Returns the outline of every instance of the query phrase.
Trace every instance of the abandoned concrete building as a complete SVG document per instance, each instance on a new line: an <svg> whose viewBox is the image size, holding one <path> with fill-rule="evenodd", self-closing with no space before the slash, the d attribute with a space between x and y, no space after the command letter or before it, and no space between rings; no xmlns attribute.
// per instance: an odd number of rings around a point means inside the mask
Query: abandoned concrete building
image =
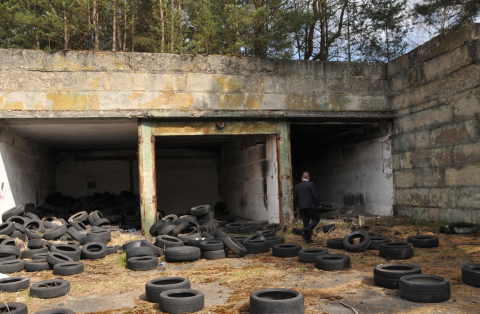
<svg viewBox="0 0 480 314"><path fill-rule="evenodd" d="M367 64L340 62L286 61L220 56L60 51L0 50L0 213L17 204L41 204L54 190L75 197L108 191L115 193L127 190L140 194L144 228L154 223L157 209L170 213L185 212L192 206L224 201L230 214L249 219L265 219L271 222L286 222L292 219L292 186L298 182L303 171L309 171L321 197L321 203L339 207L361 204L370 214L407 216L422 219L480 223L480 24L466 24L439 36L407 54L386 64Z"/></svg>

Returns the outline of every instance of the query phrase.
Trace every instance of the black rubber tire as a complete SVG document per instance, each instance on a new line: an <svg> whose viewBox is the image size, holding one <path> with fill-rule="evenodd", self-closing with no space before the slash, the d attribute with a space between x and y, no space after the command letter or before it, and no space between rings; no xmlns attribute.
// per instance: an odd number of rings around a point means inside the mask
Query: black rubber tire
<svg viewBox="0 0 480 314"><path fill-rule="evenodd" d="M2 217L2 221L5 222L9 217L14 216L22 216L24 213L25 209L23 205L18 205L16 206L11 208L4 212L3 211Z"/></svg>
<svg viewBox="0 0 480 314"><path fill-rule="evenodd" d="M25 226L25 225L30 219L26 217L18 216L10 216L5 222L9 221L15 224L22 225L20 226Z"/></svg>
<svg viewBox="0 0 480 314"><path fill-rule="evenodd" d="M40 254L36 254L32 256L32 260L39 260L46 261L46 258L49 253L38 253Z"/></svg>
<svg viewBox="0 0 480 314"><path fill-rule="evenodd" d="M9 277L0 279L0 292L18 292L18 291L27 289L30 285L30 280L28 277L20 276L12 276L14 277Z"/></svg>
<svg viewBox="0 0 480 314"><path fill-rule="evenodd" d="M294 257L298 256L298 252L302 250L302 246L298 244L294 243L283 243L281 244L277 244L273 246L272 247L272 255L278 257Z"/></svg>
<svg viewBox="0 0 480 314"><path fill-rule="evenodd" d="M72 310L64 308L56 308L58 309L44 310L39 312L33 313L36 314L74 314L76 313Z"/></svg>
<svg viewBox="0 0 480 314"><path fill-rule="evenodd" d="M329 254L328 250L327 249L315 248L312 248L308 249L304 249L298 252L298 256L299 262L304 263L314 263L315 261L315 257L324 254Z"/></svg>
<svg viewBox="0 0 480 314"><path fill-rule="evenodd" d="M178 216L174 214L169 214L171 215L168 215L162 218L162 220L167 221L165 222L170 222L174 224L175 224L178 219Z"/></svg>
<svg viewBox="0 0 480 314"><path fill-rule="evenodd" d="M454 233L459 234L467 234L476 233L478 232L478 228L477 225L470 223L454 223L449 226L451 231Z"/></svg>
<svg viewBox="0 0 480 314"><path fill-rule="evenodd" d="M95 242L100 242L106 244L109 242L103 236L95 235L86 235L88 236L84 236L81 243L84 245L88 243Z"/></svg>
<svg viewBox="0 0 480 314"><path fill-rule="evenodd" d="M213 231L210 233L216 237L214 238L222 239L228 236L228 230L225 229L227 228L220 228L218 229Z"/></svg>
<svg viewBox="0 0 480 314"><path fill-rule="evenodd" d="M81 242L82 244L84 240L84 236L80 234L80 232L76 229L74 227L70 227L67 229L67 233L76 241L80 244Z"/></svg>
<svg viewBox="0 0 480 314"><path fill-rule="evenodd" d="M24 268L26 272L33 272L46 270L50 270L51 268L50 264L45 260L46 261L40 260L31 260L33 261L26 262Z"/></svg>
<svg viewBox="0 0 480 314"><path fill-rule="evenodd" d="M209 233L207 232L201 232L201 236L206 239L215 239L215 237Z"/></svg>
<svg viewBox="0 0 480 314"><path fill-rule="evenodd" d="M27 239L27 237L23 232L18 230L14 230L10 236L10 237L15 238L17 238L25 242ZM14 224L17 226L18 226L18 224Z"/></svg>
<svg viewBox="0 0 480 314"><path fill-rule="evenodd" d="M277 235L277 231L273 229L269 230L265 230L260 232L264 235L264 237L268 238L266 237L275 237Z"/></svg>
<svg viewBox="0 0 480 314"><path fill-rule="evenodd" d="M213 220L209 220L205 222L203 222L199 220L200 226L200 230L203 232L211 232L220 228L220 227L217 222Z"/></svg>
<svg viewBox="0 0 480 314"><path fill-rule="evenodd" d="M236 239L229 236L226 236L223 240L224 245L235 254L240 256L241 257L245 256L247 254L247 250L243 245L242 243L241 243L237 240Z"/></svg>
<svg viewBox="0 0 480 314"><path fill-rule="evenodd" d="M380 245L379 251L379 255L384 258L388 260L395 259L408 259L414 256L414 251L412 243L400 242L390 242L388 243L384 243Z"/></svg>
<svg viewBox="0 0 480 314"><path fill-rule="evenodd" d="M148 247L144 247L140 246L142 247L135 247L130 249L126 251L126 258L145 256L155 256L154 251L152 248Z"/></svg>
<svg viewBox="0 0 480 314"><path fill-rule="evenodd" d="M227 230L228 228L229 233L236 234L240 233L240 228L244 226L244 224L240 223L227 223L226 226Z"/></svg>
<svg viewBox="0 0 480 314"><path fill-rule="evenodd" d="M95 230L89 231L87 232L87 236L92 236L99 237L103 239L108 243L111 239L112 238L111 231L101 228L99 229L101 230Z"/></svg>
<svg viewBox="0 0 480 314"><path fill-rule="evenodd" d="M264 240L259 240L249 241L245 240L243 243L244 247L247 249L247 253L250 254L257 254L266 253L270 251L270 244L268 241Z"/></svg>
<svg viewBox="0 0 480 314"><path fill-rule="evenodd" d="M228 250L224 249L225 250L209 251L202 251L201 253L201 257L202 259L211 260L227 258L228 256Z"/></svg>
<svg viewBox="0 0 480 314"><path fill-rule="evenodd" d="M399 279L403 276L414 274L422 274L420 267L413 265L402 263L395 263L393 264L385 264L377 265L374 269L374 281L376 285L386 288L391 289L399 289Z"/></svg>
<svg viewBox="0 0 480 314"><path fill-rule="evenodd" d="M39 219L33 219L26 223L25 227L32 232L40 232L40 233L44 232L45 228L43 222Z"/></svg>
<svg viewBox="0 0 480 314"><path fill-rule="evenodd" d="M46 260L53 268L53 265L59 264L59 263L74 262L73 258L70 257L60 253L56 253L52 252L46 256Z"/></svg>
<svg viewBox="0 0 480 314"><path fill-rule="evenodd" d="M0 305L0 313L19 314L28 314L28 309L26 305L22 303L16 302L1 302ZM7 311L8 308L8 313Z"/></svg>
<svg viewBox="0 0 480 314"><path fill-rule="evenodd" d="M262 233L257 233L251 236L246 238L243 242L259 241L264 240L265 240L265 238Z"/></svg>
<svg viewBox="0 0 480 314"><path fill-rule="evenodd" d="M122 245L122 249L123 251L127 251L129 249L133 247L139 247L141 246L141 242L145 241L143 240L135 240L137 241L133 241L125 243Z"/></svg>
<svg viewBox="0 0 480 314"><path fill-rule="evenodd" d="M10 261L6 261L0 262L0 273L4 273L4 274L20 272L24 270L24 266L26 262L22 260L12 260Z"/></svg>
<svg viewBox="0 0 480 314"><path fill-rule="evenodd" d="M338 254L323 254L316 257L315 258L314 266L318 269L323 270L329 271L340 270L344 270L350 268L350 257L346 255Z"/></svg>
<svg viewBox="0 0 480 314"><path fill-rule="evenodd" d="M173 290L168 290L161 293L159 297L159 307L162 312L174 314L192 313L200 311L204 308L204 294L201 290L185 289L175 289Z"/></svg>
<svg viewBox="0 0 480 314"><path fill-rule="evenodd" d="M169 225L164 225L159 233L161 235L167 235L171 234L171 233L176 227L176 225L174 224L167 224Z"/></svg>
<svg viewBox="0 0 480 314"><path fill-rule="evenodd" d="M171 247L175 247L182 246L184 245L183 241L177 238L165 235L161 235L157 237L155 241L155 245L159 247L161 249L166 249Z"/></svg>
<svg viewBox="0 0 480 314"><path fill-rule="evenodd" d="M200 216L205 215L209 213L210 213L210 205L198 205L200 206L196 206L190 209L190 214L194 216Z"/></svg>
<svg viewBox="0 0 480 314"><path fill-rule="evenodd" d="M33 239L28 242L27 247L30 249L37 249L45 247L47 245L47 241L46 241L39 239Z"/></svg>
<svg viewBox="0 0 480 314"><path fill-rule="evenodd" d="M73 227L78 231L86 231L87 229L87 227L82 222L78 221L75 221L71 223L72 227Z"/></svg>
<svg viewBox="0 0 480 314"><path fill-rule="evenodd" d="M0 235L6 235L8 236L12 234L15 229L15 227L13 223L11 222L5 222L1 224L0 225Z"/></svg>
<svg viewBox="0 0 480 314"><path fill-rule="evenodd" d="M298 235L303 235L303 228L293 228L292 231L293 234Z"/></svg>
<svg viewBox="0 0 480 314"><path fill-rule="evenodd" d="M450 299L451 295L450 286L450 282L446 279L439 276L420 274L416 274L412 275L407 275L400 278L399 285L400 297L409 301L425 303L437 303L444 302Z"/></svg>
<svg viewBox="0 0 480 314"><path fill-rule="evenodd" d="M165 260L168 262L185 262L194 261L200 259L201 255L201 251L200 248L192 246L179 246L181 247L177 247L167 248L164 252L165 256Z"/></svg>
<svg viewBox="0 0 480 314"><path fill-rule="evenodd" d="M150 227L149 232L151 236L157 236L159 235L162 228L167 222L163 220L158 220Z"/></svg>
<svg viewBox="0 0 480 314"><path fill-rule="evenodd" d="M100 218L100 219L93 222L92 225L92 226L96 226L100 227L101 226L110 225L110 221L106 218Z"/></svg>
<svg viewBox="0 0 480 314"><path fill-rule="evenodd" d="M250 235L248 234L253 234L257 232L258 228L257 226L249 226L245 225L239 228L239 234Z"/></svg>
<svg viewBox="0 0 480 314"><path fill-rule="evenodd" d="M119 245L115 246L107 246L107 255L116 254L121 253L123 251L121 246Z"/></svg>
<svg viewBox="0 0 480 314"><path fill-rule="evenodd" d="M48 240L58 239L59 238L64 235L67 231L67 227L66 225L62 225L50 230L43 233L43 239Z"/></svg>
<svg viewBox="0 0 480 314"><path fill-rule="evenodd" d="M15 246L5 245L0 245L0 257L5 257L10 255L14 255L18 258L20 255L20 250L19 248Z"/></svg>
<svg viewBox="0 0 480 314"><path fill-rule="evenodd" d="M105 243L101 242L89 242L84 245L81 250L81 258L84 259L97 259L104 258L107 254L107 247Z"/></svg>
<svg viewBox="0 0 480 314"><path fill-rule="evenodd" d="M175 226L175 227L171 232L171 233L173 236L177 236L185 231L190 225L190 223L185 221L181 223Z"/></svg>
<svg viewBox="0 0 480 314"><path fill-rule="evenodd" d="M179 289L191 289L191 284L189 279L181 277L166 277L164 278L154 279L146 283L145 292L146 298L148 302L157 303L160 301L160 293L170 290Z"/></svg>
<svg viewBox="0 0 480 314"><path fill-rule="evenodd" d="M352 252L362 252L366 250L369 246L371 241L370 240L370 236L364 231L353 231L345 236L343 242L344 247L347 251ZM352 243L356 239L361 239L360 243L356 244Z"/></svg>
<svg viewBox="0 0 480 314"><path fill-rule="evenodd" d="M55 253L60 253L69 257L73 259L73 261L77 261L80 260L81 256L81 249L78 247L73 245L63 244L55 244L50 247L50 252Z"/></svg>
<svg viewBox="0 0 480 314"><path fill-rule="evenodd" d="M270 289L263 289L255 291L250 295L250 313L261 314L273 313L280 314L303 314L305 310L304 305L304 297L302 293L294 290L281 288L272 288Z"/></svg>
<svg viewBox="0 0 480 314"><path fill-rule="evenodd" d="M84 264L80 262L69 262L65 263L59 263L53 266L53 274L60 276L68 276L78 274L83 272L84 270Z"/></svg>
<svg viewBox="0 0 480 314"><path fill-rule="evenodd" d="M414 247L423 248L429 248L438 247L439 245L439 241L437 236L425 235L415 235L417 236L412 236L408 237L407 241L413 245Z"/></svg>
<svg viewBox="0 0 480 314"><path fill-rule="evenodd" d="M334 238L332 239L327 240L327 247L335 249L344 249L343 238Z"/></svg>
<svg viewBox="0 0 480 314"><path fill-rule="evenodd" d="M274 236L276 237L265 237L265 241L266 239L270 244L270 246L274 246L273 245L285 243L285 241L284 237L278 236Z"/></svg>
<svg viewBox="0 0 480 314"><path fill-rule="evenodd" d="M205 240L200 243L199 247L201 250L202 251L214 251L223 250L224 248L224 244L222 240Z"/></svg>
<svg viewBox="0 0 480 314"><path fill-rule="evenodd" d="M146 240L142 241L140 248L141 247L147 247L152 249L154 253L154 255L158 257L163 255L164 250L161 249L155 245Z"/></svg>
<svg viewBox="0 0 480 314"><path fill-rule="evenodd" d="M72 224L76 221L77 222L83 222L87 221L88 217L88 213L86 211L82 211L73 215L68 218L68 222Z"/></svg>
<svg viewBox="0 0 480 314"><path fill-rule="evenodd" d="M463 282L469 285L477 287L480 287L480 264L467 264L462 267L462 278Z"/></svg>
<svg viewBox="0 0 480 314"><path fill-rule="evenodd" d="M44 248L36 249L25 250L21 251L20 259L31 259L33 255L39 254L42 253L48 253L49 251L48 247L42 247Z"/></svg>
<svg viewBox="0 0 480 314"><path fill-rule="evenodd" d="M375 236L371 236L370 239L371 240L368 250L379 250L381 244L391 242L391 240L389 238L385 237Z"/></svg>
<svg viewBox="0 0 480 314"><path fill-rule="evenodd" d="M158 258L154 256L145 256L141 257L133 257L129 259L127 259L127 268L131 270L138 271L143 271L155 269L158 267Z"/></svg>
<svg viewBox="0 0 480 314"><path fill-rule="evenodd" d="M0 257L0 262L15 260L17 259L15 255L11 255L4 257Z"/></svg>
<svg viewBox="0 0 480 314"><path fill-rule="evenodd" d="M61 279L51 279L53 280L48 280L35 283L31 285L30 290L30 294L31 296L43 299L57 298L65 295L69 293L70 289L70 284L68 281Z"/></svg>

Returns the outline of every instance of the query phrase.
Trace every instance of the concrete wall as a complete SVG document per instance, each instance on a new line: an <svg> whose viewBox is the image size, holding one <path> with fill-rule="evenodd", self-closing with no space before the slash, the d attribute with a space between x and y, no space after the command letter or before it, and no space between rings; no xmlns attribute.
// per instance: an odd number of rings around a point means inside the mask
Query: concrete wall
<svg viewBox="0 0 480 314"><path fill-rule="evenodd" d="M28 203L43 204L46 196L55 191L55 158L48 150L29 140L21 137L4 126L0 126L0 214L14 206Z"/></svg>
<svg viewBox="0 0 480 314"><path fill-rule="evenodd" d="M162 150L156 150L156 176L157 198L157 210L162 210L168 214L187 213L190 208L198 205L209 204L213 210L214 205L220 200L218 182L217 161L220 155L202 150L186 149L164 149Z"/></svg>
<svg viewBox="0 0 480 314"><path fill-rule="evenodd" d="M388 72L390 83L390 101L398 116L394 124L393 145L396 197L395 215L425 219L480 223L480 133L480 24L470 24L455 28L388 64Z"/></svg>
<svg viewBox="0 0 480 314"><path fill-rule="evenodd" d="M80 197L99 193L108 192L118 194L124 190L131 191L131 180L133 179L134 189L133 193L138 193L138 166L135 151L80 151L78 152L69 152L57 153L57 166L56 179L58 191L68 196L75 197ZM131 173L130 162L124 158L133 157L134 159L132 163L133 171L133 178L131 177Z"/></svg>
<svg viewBox="0 0 480 314"><path fill-rule="evenodd" d="M28 116L32 110L36 116L86 116L90 114L115 117L127 115L121 111L129 111L128 117L190 116L189 110L201 113L216 111L212 115L234 116L236 112L242 111L244 115L265 111L265 115L285 115L285 111L304 111L369 112L390 110L386 95L386 73L384 64L370 64L289 60L275 60L216 56L140 53L59 51L53 52L29 50L0 49L0 117Z"/></svg>
<svg viewBox="0 0 480 314"><path fill-rule="evenodd" d="M297 148L301 150L303 157L295 167L295 183L299 182L303 171L310 171L311 181L315 183L319 196L321 204L343 208L347 206L357 206L374 215L392 215L394 195L390 132L391 123L382 123L333 136L313 143L309 147Z"/></svg>
<svg viewBox="0 0 480 314"><path fill-rule="evenodd" d="M276 135L270 135L268 136L263 136L264 140L239 140L224 147L221 156L221 191L222 199L227 205L227 210L233 215L249 219L258 220L267 220L272 223L280 220L279 212L278 179L278 170L276 140Z"/></svg>

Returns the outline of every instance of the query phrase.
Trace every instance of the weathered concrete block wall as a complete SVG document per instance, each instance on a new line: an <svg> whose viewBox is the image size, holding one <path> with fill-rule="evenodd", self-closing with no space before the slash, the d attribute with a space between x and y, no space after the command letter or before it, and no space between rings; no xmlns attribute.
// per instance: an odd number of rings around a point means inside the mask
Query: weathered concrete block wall
<svg viewBox="0 0 480 314"><path fill-rule="evenodd" d="M180 116L182 111L194 110L199 112L225 110L215 113L219 115L232 115L231 111L259 112L266 111L270 115L277 111L384 111L390 109L386 96L386 70L384 64L370 64L306 61L281 61L253 58L239 58L235 57L141 53L123 53L59 51L53 52L28 50L0 49L0 116L7 117L22 116L23 111L33 111L38 115L50 117L71 111L70 116L81 116L83 112L93 111L102 116L125 116L121 111L133 111L127 114L133 117Z"/></svg>
<svg viewBox="0 0 480 314"><path fill-rule="evenodd" d="M396 197L395 213L399 215L432 220L458 221L480 223L480 136L479 131L480 111L480 24L470 24L454 28L448 32L435 38L413 51L387 64L390 84L389 98L393 109L397 110L397 118L394 124L393 145Z"/></svg>
<svg viewBox="0 0 480 314"><path fill-rule="evenodd" d="M222 151L221 158L221 195L222 199L227 205L227 209L231 215L256 220L267 220L272 223L278 223L280 220L279 210L278 181L278 167L276 147L276 135L268 135L265 143L258 143L251 146L246 146L244 141L240 140L225 146Z"/></svg>
<svg viewBox="0 0 480 314"><path fill-rule="evenodd" d="M156 177L157 199L157 210L162 210L168 214L173 214L187 213L192 207L205 204L210 205L213 211L214 204L220 200L218 182L217 160L221 157L215 153L203 150L187 149L161 149L156 151Z"/></svg>
<svg viewBox="0 0 480 314"><path fill-rule="evenodd" d="M102 160L94 159L99 157L124 158L128 156L136 156L136 151L80 151L78 152L67 152L57 153L57 159L56 180L58 191L63 193L64 195L78 198L97 193L101 193L108 192L118 194L124 190L131 191L131 181L134 186L134 193L138 193L138 165L136 160L132 160L133 179L131 171L129 160ZM89 160L76 160L83 157L89 158Z"/></svg>
<svg viewBox="0 0 480 314"><path fill-rule="evenodd" d="M311 181L315 183L321 204L343 208L350 206L361 207L373 215L393 215L393 203L394 197L390 131L392 123L382 123L348 132L347 132L312 143L309 147L300 148L305 154L296 169L310 172ZM297 184L301 177L301 173L297 173L295 177Z"/></svg>
<svg viewBox="0 0 480 314"><path fill-rule="evenodd" d="M36 204L43 204L46 196L55 191L55 157L48 150L41 146L20 136L6 127L1 125L0 130L0 214L16 205L31 203Z"/></svg>

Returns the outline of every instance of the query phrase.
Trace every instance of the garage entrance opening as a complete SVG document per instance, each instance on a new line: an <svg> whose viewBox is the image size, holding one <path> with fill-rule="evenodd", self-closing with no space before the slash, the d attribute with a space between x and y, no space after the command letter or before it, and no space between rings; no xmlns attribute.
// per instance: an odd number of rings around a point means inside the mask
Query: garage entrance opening
<svg viewBox="0 0 480 314"><path fill-rule="evenodd" d="M228 213L241 218L263 220L274 222L279 222L279 207L277 166L278 168L276 135L254 134L250 135L193 135L155 136L155 162L156 176L157 210L166 214L186 214L191 207L208 203L213 209L217 202L225 202Z"/></svg>
<svg viewBox="0 0 480 314"><path fill-rule="evenodd" d="M354 121L325 121L310 123L292 123L290 127L293 176L294 185L301 181L302 172L306 171L310 173L310 181L315 183L323 209L338 208L349 210L356 209L363 210L372 215L392 215L394 197L391 146L391 123L387 121L379 121L363 119Z"/></svg>

